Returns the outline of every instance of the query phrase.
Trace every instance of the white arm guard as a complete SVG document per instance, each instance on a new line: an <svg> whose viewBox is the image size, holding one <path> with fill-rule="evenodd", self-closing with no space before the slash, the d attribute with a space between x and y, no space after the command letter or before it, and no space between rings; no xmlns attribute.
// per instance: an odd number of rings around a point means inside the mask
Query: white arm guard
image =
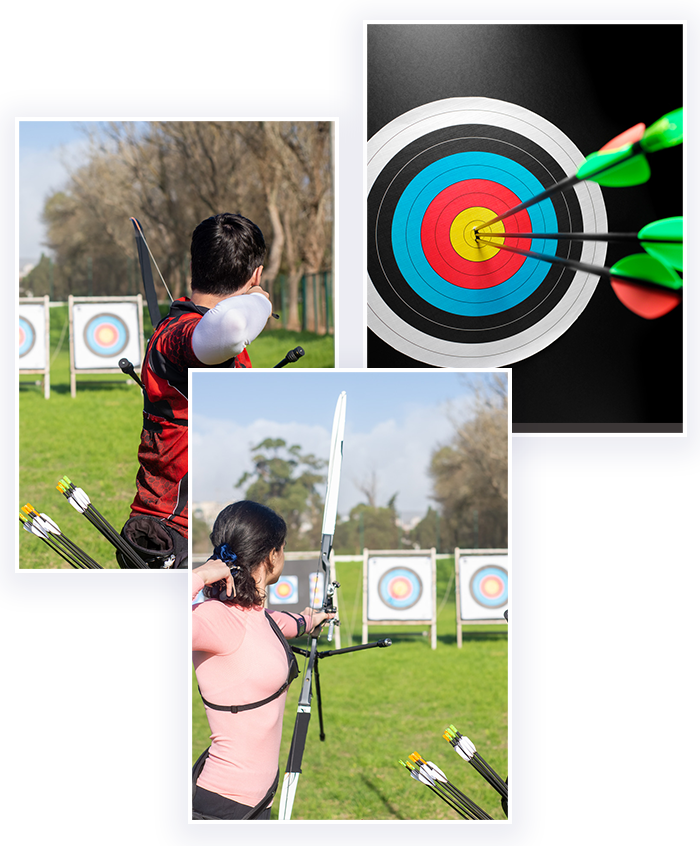
<svg viewBox="0 0 700 846"><path fill-rule="evenodd" d="M253 293L226 298L204 314L193 332L192 339L193 352L203 364L212 365L223 363L241 353L245 347L251 343L263 329L271 312L271 303L264 294Z"/></svg>

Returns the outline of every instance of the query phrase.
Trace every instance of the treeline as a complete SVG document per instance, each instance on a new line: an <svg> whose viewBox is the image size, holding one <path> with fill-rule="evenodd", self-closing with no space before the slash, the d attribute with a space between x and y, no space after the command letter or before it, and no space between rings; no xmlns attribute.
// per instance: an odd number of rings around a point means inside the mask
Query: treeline
<svg viewBox="0 0 700 846"><path fill-rule="evenodd" d="M65 299L68 294L109 296L134 294L139 285L133 233L129 217L138 217L173 297L185 296L189 290L189 246L194 228L202 219L224 211L241 213L259 224L269 246L262 283L272 288L274 280L284 279L284 301L298 303L300 279L333 268L333 198L332 127L330 122L303 122L169 121L142 123L114 123L91 133L85 161L71 172L67 185L46 199L43 218L48 230L47 246L56 257L53 263L45 257L23 281L22 288L37 296L49 293L56 299ZM286 328L299 330L298 309L290 307Z"/></svg>
<svg viewBox="0 0 700 846"><path fill-rule="evenodd" d="M335 554L360 555L364 548L383 549L436 548L439 553L451 553L456 548L508 548L508 430L507 387L505 381L495 377L486 391L475 393L473 413L465 419L453 420L454 433L449 443L434 449L430 466L435 504L413 528L405 529L400 522L396 493L384 506L376 502L376 479L371 479L362 489L368 501L354 505L346 519L337 523L334 541ZM293 551L317 549L320 541L323 501L317 487L325 478L325 462L312 454L303 454L299 446L288 447L282 439L266 439L253 448L252 468L237 481L236 488L245 486L245 497L264 503L285 517L289 529L287 549ZM211 528L195 516L193 520L193 548L195 553L210 551L208 536Z"/></svg>

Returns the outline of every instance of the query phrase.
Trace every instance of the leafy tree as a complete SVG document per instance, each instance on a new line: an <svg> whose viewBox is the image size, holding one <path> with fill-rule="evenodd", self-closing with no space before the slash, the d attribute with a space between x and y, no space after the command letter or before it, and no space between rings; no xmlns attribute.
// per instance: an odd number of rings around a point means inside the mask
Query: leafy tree
<svg viewBox="0 0 700 846"><path fill-rule="evenodd" d="M443 542L440 523L440 512L429 506L427 513L411 531L409 535L410 540L414 547L420 549L429 549L435 546L437 553L449 551Z"/></svg>
<svg viewBox="0 0 700 846"><path fill-rule="evenodd" d="M283 439L267 438L253 448L252 460L254 464L254 470L243 474L234 486L238 488L250 482L245 491L245 497L264 504L276 511L286 520L288 528L287 545L288 550L314 549L318 546L321 533L323 498L316 487L326 478L319 471L326 465L325 461L311 454L302 454L300 445L288 446Z"/></svg>
<svg viewBox="0 0 700 846"><path fill-rule="evenodd" d="M403 532L398 522L398 516L395 506L395 496L383 507L362 503L355 506L350 512L348 520L337 525L334 540L335 553L342 554L362 555L363 548L376 549L397 549L403 546Z"/></svg>
<svg viewBox="0 0 700 846"><path fill-rule="evenodd" d="M486 389L475 389L472 411L465 419L455 421L455 432L450 442L434 450L429 471L434 485L433 497L439 505L442 519L440 524L441 546L448 549L457 546L479 546L483 548L507 547L508 533L508 408L507 387L505 381L497 378L489 383ZM478 537L474 511L478 520Z"/></svg>
<svg viewBox="0 0 700 846"><path fill-rule="evenodd" d="M200 517L192 515L192 545L193 553L211 553L210 535L211 527L207 525L206 521Z"/></svg>

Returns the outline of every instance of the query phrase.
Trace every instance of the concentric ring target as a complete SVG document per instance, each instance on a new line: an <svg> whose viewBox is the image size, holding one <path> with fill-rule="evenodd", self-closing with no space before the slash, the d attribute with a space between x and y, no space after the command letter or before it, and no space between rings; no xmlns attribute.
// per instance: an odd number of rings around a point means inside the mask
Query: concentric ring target
<svg viewBox="0 0 700 846"><path fill-rule="evenodd" d="M378 590L380 598L385 605L392 609L405 609L413 607L420 600L423 590L422 580L415 571L406 567L394 567L385 572L379 581Z"/></svg>
<svg viewBox="0 0 700 846"><path fill-rule="evenodd" d="M598 277L499 249L496 241L487 246L474 240L474 227L499 215L576 171L584 156L555 125L520 106L485 98L458 98L426 104L399 117L378 132L368 143L368 265L367 326L392 348L427 364L442 366L502 366L527 357L549 345L571 326L591 299ZM499 232L536 232L607 231L607 219L599 185L586 181L487 228L495 238ZM606 243L508 237L504 244L596 264L605 264Z"/></svg>
<svg viewBox="0 0 700 846"><path fill-rule="evenodd" d="M286 576L282 575L274 585L270 586L269 593L269 602L272 604L293 604L299 602L299 594L298 575L292 575Z"/></svg>
<svg viewBox="0 0 700 846"><path fill-rule="evenodd" d="M487 565L476 570L470 579L469 586L470 593L475 602L486 608L499 608L508 603L508 572L503 568L496 565Z"/></svg>
<svg viewBox="0 0 700 846"><path fill-rule="evenodd" d="M19 354L20 358L28 354L32 349L36 341L36 332L32 323L26 318L20 315L19 322Z"/></svg>
<svg viewBox="0 0 700 846"><path fill-rule="evenodd" d="M129 343L129 330L122 318L114 314L102 313L95 316L86 323L83 335L85 344L93 354L104 357L112 357L122 352Z"/></svg>

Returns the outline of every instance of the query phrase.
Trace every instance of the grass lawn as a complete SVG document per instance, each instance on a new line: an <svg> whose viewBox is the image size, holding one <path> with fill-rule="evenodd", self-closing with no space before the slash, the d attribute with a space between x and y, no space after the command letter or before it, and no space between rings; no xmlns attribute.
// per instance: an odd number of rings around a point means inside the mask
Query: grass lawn
<svg viewBox="0 0 700 846"><path fill-rule="evenodd" d="M314 691L312 715L293 813L293 820L461 820L447 804L413 779L400 763L414 751L437 764L453 783L495 819L505 819L498 794L441 738L444 730L451 722L474 742L480 754L505 779L508 773L507 661L508 657L507 624L464 626L462 650L456 647L453 561L438 560L438 646L431 650L429 633L423 634L420 628L400 626L370 629L370 641L391 637L392 647L332 657L319 663L326 741L319 742L317 702ZM343 646L361 643L362 560L335 563L341 587L338 600ZM301 674L287 695L280 759L281 779L285 769L303 671L303 658L299 658ZM193 674L193 763L209 742L208 724ZM272 819L277 819L280 791L273 804Z"/></svg>
<svg viewBox="0 0 700 846"><path fill-rule="evenodd" d="M27 502L56 521L63 532L106 568L117 568L113 549L54 487L65 474L87 492L96 508L119 530L127 518L135 492L135 480L138 467L137 456L142 420L142 397L136 383L122 374L78 376L77 397L71 399L67 306L51 308L51 397L46 401L35 374L21 374L19 388L19 509ZM263 333L249 348L254 367L271 367L284 358L288 350L301 344L307 354L301 361L287 367L333 367L334 341L332 336L317 336L311 333L293 334L283 329ZM41 541L25 532L18 523L20 534L19 566L23 568L72 568ZM144 321L146 334L150 336L151 326L146 314Z"/></svg>

